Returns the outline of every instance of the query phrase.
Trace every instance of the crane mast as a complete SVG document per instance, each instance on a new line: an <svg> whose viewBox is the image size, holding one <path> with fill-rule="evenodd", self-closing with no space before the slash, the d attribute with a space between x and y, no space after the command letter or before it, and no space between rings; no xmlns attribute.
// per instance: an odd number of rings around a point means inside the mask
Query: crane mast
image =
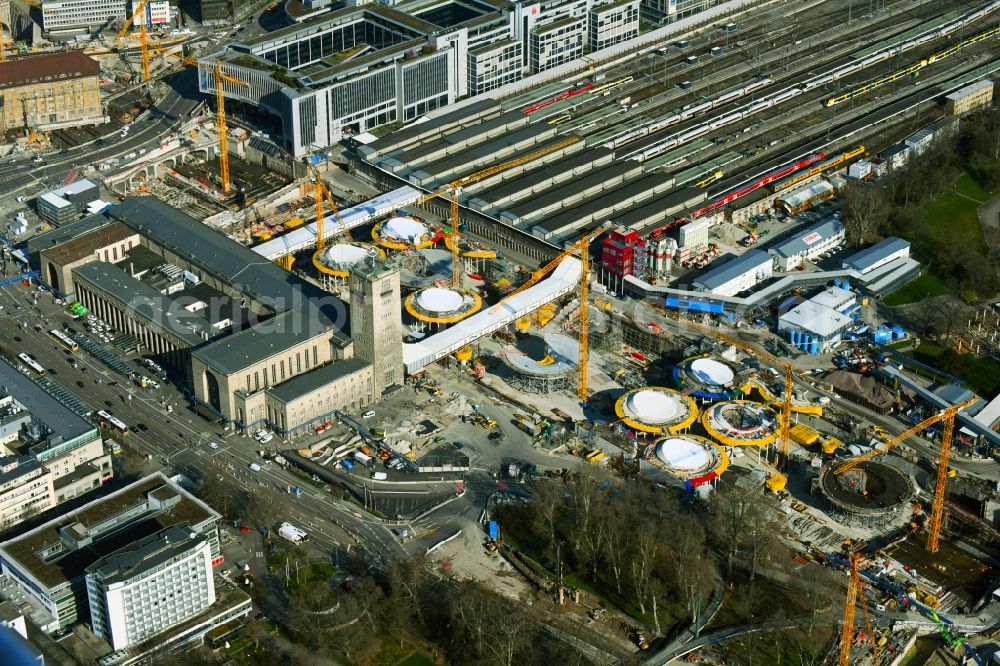
<svg viewBox="0 0 1000 666"><path fill-rule="evenodd" d="M835 468L834 474L842 474L853 469L862 463L872 459L886 452L893 447L918 434L925 429L947 418L949 411L954 415L957 411L974 403L976 398L953 406L943 411L930 416L882 445L882 448L875 449L850 459Z"/></svg>
<svg viewBox="0 0 1000 666"><path fill-rule="evenodd" d="M139 0L135 6L132 16L129 17L117 35L117 41L122 40L139 18L138 23L140 30L140 46L143 76L143 80L147 82L150 80L149 40L145 16L144 16L147 6L146 0Z"/></svg>
<svg viewBox="0 0 1000 666"><path fill-rule="evenodd" d="M219 156L220 178L225 193L229 193L231 189L229 162L227 125L225 113L225 99L223 86L227 82L238 86L250 87L246 83L235 77L225 73L222 68L221 60L216 60L213 66L202 64L189 57L182 62L185 64L197 67L202 70L212 73L214 82L217 108L217 130L219 134Z"/></svg>
<svg viewBox="0 0 1000 666"><path fill-rule="evenodd" d="M841 633L838 666L849 666L851 647L853 636L857 597L860 589L860 574L858 569L860 556L858 553L850 553L849 558L851 566L851 572L847 589L847 593L843 615L842 635Z"/></svg>
<svg viewBox="0 0 1000 666"><path fill-rule="evenodd" d="M316 242L315 247L318 252L325 248L324 223L324 196L325 186L318 172L315 175L315 211L316 233Z"/></svg>
<svg viewBox="0 0 1000 666"><path fill-rule="evenodd" d="M782 415L780 427L780 446L778 460L778 469L783 470L786 466L790 443L791 415L794 375L792 364L788 363L785 367L784 397L782 407Z"/></svg>
<svg viewBox="0 0 1000 666"><path fill-rule="evenodd" d="M584 403L588 401L587 375L589 356L589 266L590 262L589 249L589 235L581 248L581 272L579 288L579 306L580 310L579 321L580 330L578 344L577 395L579 400Z"/></svg>
<svg viewBox="0 0 1000 666"><path fill-rule="evenodd" d="M926 548L930 553L938 551L940 532L943 515L945 495L952 442L954 431L954 423L959 407L954 406L947 409L944 419L941 447L937 472L931 513L929 521Z"/></svg>

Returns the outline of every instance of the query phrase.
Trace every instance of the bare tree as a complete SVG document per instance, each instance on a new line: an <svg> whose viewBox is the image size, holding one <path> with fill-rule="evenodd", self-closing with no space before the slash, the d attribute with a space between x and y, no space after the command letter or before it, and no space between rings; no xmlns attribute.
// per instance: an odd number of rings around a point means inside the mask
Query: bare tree
<svg viewBox="0 0 1000 666"><path fill-rule="evenodd" d="M732 574L734 559L740 548L745 537L745 533L755 505L763 499L763 489L759 484L751 483L749 478L742 478L731 484L723 486L713 500L710 510L712 534L717 544L726 551L727 576Z"/></svg>
<svg viewBox="0 0 1000 666"><path fill-rule="evenodd" d="M767 497L761 497L759 501L752 504L746 515L748 522L740 537L740 544L746 553L748 558L750 581L754 579L762 558L777 542L777 535L780 529L776 510Z"/></svg>
<svg viewBox="0 0 1000 666"><path fill-rule="evenodd" d="M657 556L658 543L656 534L647 529L647 525L639 523L634 523L634 533L629 550L628 563L630 575L630 581L634 598L642 613L645 613L650 591L651 582Z"/></svg>
<svg viewBox="0 0 1000 666"><path fill-rule="evenodd" d="M869 184L850 183L842 192L841 199L845 222L847 242L857 247L873 236L885 225L891 210L889 200L884 190L877 186Z"/></svg>
<svg viewBox="0 0 1000 666"><path fill-rule="evenodd" d="M937 332L938 328L940 314L937 299L924 298L917 303L914 309L916 313L922 332L929 335Z"/></svg>
<svg viewBox="0 0 1000 666"><path fill-rule="evenodd" d="M706 589L715 575L715 568L711 560L704 554L706 534L702 524L690 514L679 512L673 517L671 537L667 545L675 564L674 570L678 592L687 609L692 612L692 622L696 611L695 605L700 593Z"/></svg>
<svg viewBox="0 0 1000 666"><path fill-rule="evenodd" d="M381 607L381 603L385 595L383 591L372 577L368 576L363 576L356 581L354 595L360 606L362 616L368 620L372 631L376 630L378 625L377 614Z"/></svg>
<svg viewBox="0 0 1000 666"><path fill-rule="evenodd" d="M938 304L938 309L940 320L941 331L947 340L951 338L956 329L960 328L965 319L965 314L966 310L963 304L957 300L949 298L940 300Z"/></svg>
<svg viewBox="0 0 1000 666"><path fill-rule="evenodd" d="M622 582L625 566L625 558L630 545L631 537L629 528L624 522L619 514L615 519L607 524L606 534L603 544L603 558L614 577L617 593L622 595Z"/></svg>
<svg viewBox="0 0 1000 666"><path fill-rule="evenodd" d="M487 632L484 644L485 652L493 657L494 662L503 666L512 666L531 644L530 637L534 634L533 629L535 622L527 613L509 608L504 613L500 607L509 605L504 601L497 604L498 610L493 622L491 631ZM501 601L500 596L494 595L494 600Z"/></svg>
<svg viewBox="0 0 1000 666"><path fill-rule="evenodd" d="M562 483L554 481L538 484L535 490L534 497L531 503L532 514L537 529L544 531L548 540L548 545L554 546L556 538L556 525L562 503L564 492Z"/></svg>

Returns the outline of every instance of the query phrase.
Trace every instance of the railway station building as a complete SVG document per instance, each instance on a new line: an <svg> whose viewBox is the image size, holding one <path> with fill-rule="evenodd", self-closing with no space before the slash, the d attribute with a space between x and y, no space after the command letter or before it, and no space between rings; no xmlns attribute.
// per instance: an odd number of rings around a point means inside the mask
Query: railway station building
<svg viewBox="0 0 1000 666"><path fill-rule="evenodd" d="M154 197L130 198L109 210L33 239L31 261L42 269L59 291L75 297L100 318L136 339L143 354L188 375L195 402L208 415L245 430L271 428L290 437L303 432L313 422L330 418L337 410L355 410L375 402L387 387L403 383L401 301L398 269L380 259L355 264L348 280L352 305L266 260L253 251Z"/></svg>

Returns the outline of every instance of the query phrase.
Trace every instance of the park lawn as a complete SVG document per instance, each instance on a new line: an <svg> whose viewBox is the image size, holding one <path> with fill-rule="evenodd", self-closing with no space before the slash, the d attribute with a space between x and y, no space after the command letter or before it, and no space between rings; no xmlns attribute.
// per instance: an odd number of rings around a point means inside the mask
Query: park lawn
<svg viewBox="0 0 1000 666"><path fill-rule="evenodd" d="M977 200L984 203L994 195L980 186L969 174L965 173L958 179L955 190L959 193Z"/></svg>
<svg viewBox="0 0 1000 666"><path fill-rule="evenodd" d="M924 299L951 293L949 287L936 275L929 271L925 271L915 280L892 293L883 300L887 305L894 306L914 303Z"/></svg>
<svg viewBox="0 0 1000 666"><path fill-rule="evenodd" d="M909 353L912 357L921 362L961 378L966 386L973 391L982 395L992 396L1000 392L1000 365L991 358L978 356L971 354L963 354L958 356L946 367L941 367L940 358L947 348L922 340L918 348Z"/></svg>
<svg viewBox="0 0 1000 666"><path fill-rule="evenodd" d="M934 236L939 232L944 232L952 243L960 237L983 244L982 232L977 213L978 204L959 195L957 191L951 191L943 194L939 197L928 202L925 206L928 222Z"/></svg>
<svg viewBox="0 0 1000 666"><path fill-rule="evenodd" d="M288 580L286 582L286 588L292 591L296 590L304 586L309 586L327 581L332 577L336 570L333 564L325 562L311 563L298 566L298 574L296 575L294 563L290 568Z"/></svg>
<svg viewBox="0 0 1000 666"><path fill-rule="evenodd" d="M910 235L905 236L918 247L924 256L932 259L931 264L918 279L893 293L884 300L887 305L900 305L916 302L925 298L954 292L954 288L941 279L935 272L942 263L936 259L957 243L976 248L977 252L986 253L986 245L977 211L979 203L991 199L991 193L985 190L967 174L963 174L956 183L955 188L928 202L924 206L927 216L925 231L915 238ZM949 262L942 262L946 267Z"/></svg>

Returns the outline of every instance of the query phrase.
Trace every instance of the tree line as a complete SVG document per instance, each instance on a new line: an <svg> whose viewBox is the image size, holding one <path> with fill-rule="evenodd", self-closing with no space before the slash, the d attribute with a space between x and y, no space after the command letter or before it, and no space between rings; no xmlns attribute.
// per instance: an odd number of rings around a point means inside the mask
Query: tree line
<svg viewBox="0 0 1000 666"><path fill-rule="evenodd" d="M887 235L898 235L909 239L933 261L935 272L960 289L980 294L993 294L997 287L997 280L990 252L1000 251L1000 236L993 238L986 233L988 252L980 244L955 235L953 229L930 223L924 205L929 201L953 189L959 175L965 171L982 187L990 192L1000 189L1000 109L992 107L967 117L956 136L939 139L921 156L911 158L905 166L894 170L879 181L849 183L840 196L848 243L858 247Z"/></svg>

